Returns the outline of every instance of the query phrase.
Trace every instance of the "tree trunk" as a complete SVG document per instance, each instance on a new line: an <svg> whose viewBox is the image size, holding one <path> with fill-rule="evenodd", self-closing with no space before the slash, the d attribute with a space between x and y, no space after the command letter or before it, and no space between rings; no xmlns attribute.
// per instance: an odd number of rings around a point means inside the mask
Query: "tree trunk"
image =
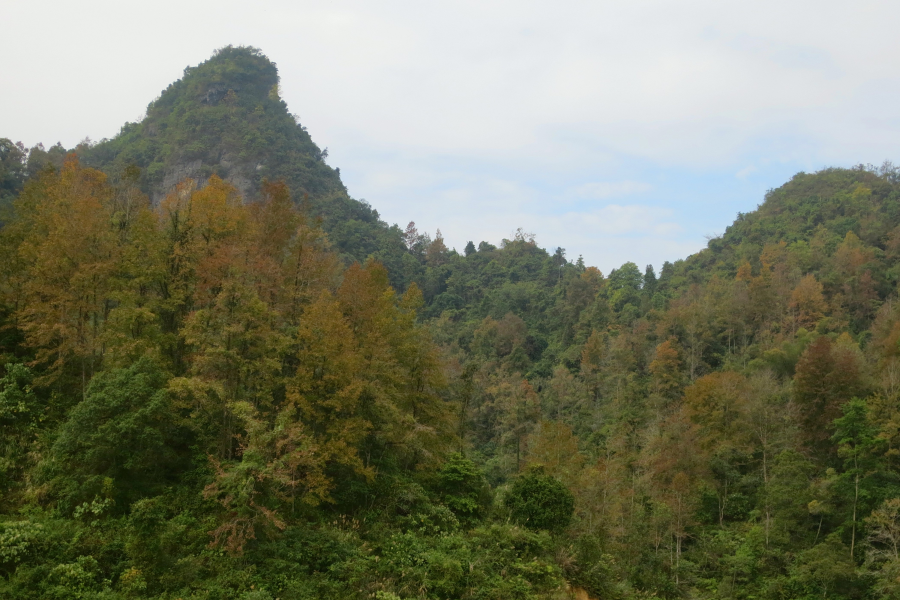
<svg viewBox="0 0 900 600"><path fill-rule="evenodd" d="M857 467L855 478L855 494L853 507L852 526L851 543L850 554L852 560L854 558L855 540L858 501L859 491L859 472Z"/></svg>

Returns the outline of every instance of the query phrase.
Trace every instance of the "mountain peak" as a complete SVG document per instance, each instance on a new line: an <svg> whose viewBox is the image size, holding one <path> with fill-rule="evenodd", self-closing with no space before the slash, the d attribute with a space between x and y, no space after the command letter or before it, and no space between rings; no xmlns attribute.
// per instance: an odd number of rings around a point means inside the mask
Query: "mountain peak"
<svg viewBox="0 0 900 600"><path fill-rule="evenodd" d="M296 197L309 197L314 205L325 197L347 194L337 172L325 163L326 154L312 140L304 127L297 123L278 93L279 76L276 66L257 48L227 46L218 50L207 61L185 69L183 77L170 85L148 106L146 116L141 122L126 124L116 138L104 141L81 152L84 163L107 170L119 170L129 165L136 165L142 169L141 186L156 203L180 181L193 178L201 188L213 173L234 185L246 199L254 197L264 179L285 181Z"/></svg>
<svg viewBox="0 0 900 600"><path fill-rule="evenodd" d="M127 123L115 138L76 148L83 164L113 173L135 166L141 168L140 186L156 204L182 181L189 178L202 188L213 174L230 183L248 202L256 198L264 181L284 181L296 200L302 200L310 215L320 219L335 248L348 260L363 260L386 246L393 250L380 258L388 264L404 252L398 229L386 227L376 212L366 203L350 198L337 170L325 163L327 152L316 145L307 131L290 112L278 92L279 75L276 65L257 48L225 46L199 65L185 68L182 78L169 85L147 108L146 117L137 123Z"/></svg>
<svg viewBox="0 0 900 600"><path fill-rule="evenodd" d="M231 103L245 104L262 101L268 98L278 100L277 89L279 78L276 65L265 56L259 49L251 47L237 47L229 45L216 51L210 59L194 67L185 68L183 78L170 85L148 108L148 117L158 111L165 111L176 105L181 97L187 97L213 107L226 99Z"/></svg>

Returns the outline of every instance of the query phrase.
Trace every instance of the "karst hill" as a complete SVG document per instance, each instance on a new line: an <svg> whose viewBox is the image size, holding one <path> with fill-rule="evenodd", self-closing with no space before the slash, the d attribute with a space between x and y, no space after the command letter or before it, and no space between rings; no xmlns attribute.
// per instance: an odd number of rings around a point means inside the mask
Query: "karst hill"
<svg viewBox="0 0 900 600"><path fill-rule="evenodd" d="M326 163L327 151L318 147L279 95L279 78L276 65L255 48L228 46L219 50L206 62L185 69L183 77L172 84L148 105L145 118L138 123L126 123L115 138L76 148L82 163L114 175L133 165L140 168L140 188L157 204L184 179L193 179L201 188L213 174L233 185L247 201L257 200L263 181L284 181L295 199L309 214L323 219L323 226L338 249L350 259L364 260L368 255L387 248L397 250L400 231L388 227L368 204L351 198L341 181L339 171Z"/></svg>

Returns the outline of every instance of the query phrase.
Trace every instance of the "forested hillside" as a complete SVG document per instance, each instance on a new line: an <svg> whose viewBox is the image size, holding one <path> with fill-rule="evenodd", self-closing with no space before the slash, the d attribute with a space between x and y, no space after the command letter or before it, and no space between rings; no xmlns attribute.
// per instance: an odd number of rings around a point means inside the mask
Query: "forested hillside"
<svg viewBox="0 0 900 600"><path fill-rule="evenodd" d="M201 139L204 152L240 153L243 141L176 119L195 110L222 111L207 124L227 122L229 110L252 110L239 98L255 88L285 113L270 84L278 78L258 52L227 48L151 103L146 121L126 127L117 139L67 152L0 143L0 198L7 204L0 244L0 598L488 599L567 598L900 598L900 308L897 303L900 248L900 173L890 165L798 174L695 255L654 270L627 263L608 274L543 248L524 230L496 245L470 242L461 254L410 224L403 233L370 218L372 246L349 245L342 206L353 206L335 172L317 160L295 171L289 162L246 185L225 170L190 175L162 194L153 182ZM232 81L238 99L177 106L209 88L228 58L257 65ZM293 123L291 152L314 152L309 138Z"/></svg>

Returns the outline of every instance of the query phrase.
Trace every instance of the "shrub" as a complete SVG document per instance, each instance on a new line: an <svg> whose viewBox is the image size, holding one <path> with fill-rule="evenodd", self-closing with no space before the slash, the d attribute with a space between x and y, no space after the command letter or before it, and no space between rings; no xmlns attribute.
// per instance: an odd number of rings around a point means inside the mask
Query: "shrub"
<svg viewBox="0 0 900 600"><path fill-rule="evenodd" d="M490 501L490 491L487 485L484 475L473 462L459 453L451 455L440 471L438 484L442 501L457 517L464 525L471 526L482 517L486 506Z"/></svg>
<svg viewBox="0 0 900 600"><path fill-rule="evenodd" d="M537 467L515 480L504 501L514 521L532 530L546 529L552 532L560 532L569 524L574 510L574 496L560 481L545 473L542 468Z"/></svg>

